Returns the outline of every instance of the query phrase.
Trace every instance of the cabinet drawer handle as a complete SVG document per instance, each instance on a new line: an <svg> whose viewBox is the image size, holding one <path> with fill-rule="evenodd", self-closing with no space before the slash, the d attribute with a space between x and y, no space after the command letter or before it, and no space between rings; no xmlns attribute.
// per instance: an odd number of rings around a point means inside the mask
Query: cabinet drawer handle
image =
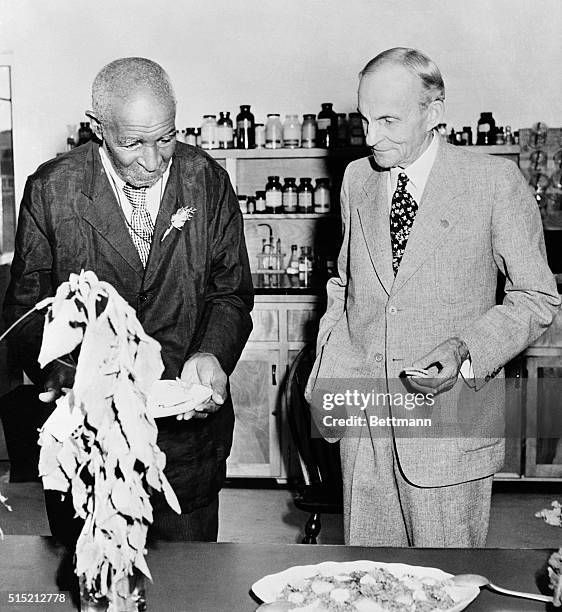
<svg viewBox="0 0 562 612"><path fill-rule="evenodd" d="M277 384L276 377L276 373L277 367L274 363L272 366L272 385L276 386Z"/></svg>

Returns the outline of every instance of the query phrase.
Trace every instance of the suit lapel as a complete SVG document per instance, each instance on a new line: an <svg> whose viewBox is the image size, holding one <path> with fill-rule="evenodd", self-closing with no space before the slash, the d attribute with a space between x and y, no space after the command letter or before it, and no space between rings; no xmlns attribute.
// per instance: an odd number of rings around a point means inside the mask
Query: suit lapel
<svg viewBox="0 0 562 612"><path fill-rule="evenodd" d="M122 210L116 198L100 159L98 149L98 145L92 144L90 151L90 157L87 164L82 192L90 201L82 212L83 219L90 224L115 251L141 278L144 274L144 270L138 253L131 239Z"/></svg>
<svg viewBox="0 0 562 612"><path fill-rule="evenodd" d="M368 249L372 264L379 279L385 290L389 295L394 279L392 267L392 257L389 224L387 173L375 170L369 174L363 186L363 199L357 207L362 232Z"/></svg>
<svg viewBox="0 0 562 612"><path fill-rule="evenodd" d="M392 294L397 292L427 259L454 225L462 211L455 201L463 192L459 178L452 170L447 158L447 145L441 144L432 169L430 173L408 241L405 252L392 287Z"/></svg>

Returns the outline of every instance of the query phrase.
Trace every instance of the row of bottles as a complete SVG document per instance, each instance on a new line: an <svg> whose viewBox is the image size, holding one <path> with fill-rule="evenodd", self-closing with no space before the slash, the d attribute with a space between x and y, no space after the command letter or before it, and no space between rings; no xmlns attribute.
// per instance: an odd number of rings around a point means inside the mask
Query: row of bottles
<svg viewBox="0 0 562 612"><path fill-rule="evenodd" d="M288 114L282 124L280 113L268 113L266 123L256 123L249 105L242 105L234 123L228 111L219 113L219 118L214 114L204 115L202 124L200 128L189 127L177 134L178 138L189 144L205 149L302 148L325 148L351 146L364 146L365 142L362 123L359 113L350 113L349 117L344 113L335 113L332 103L322 103L322 110L317 114L304 114L302 124L296 114Z"/></svg>
<svg viewBox="0 0 562 612"><path fill-rule="evenodd" d="M519 131L512 132L511 126L497 127L492 112L482 112L477 125L476 139L473 138L472 128L469 126L464 126L461 131L456 131L453 127L449 133L445 123L438 124L438 131L443 140L452 144L457 145L470 146L474 144L482 146L493 145L515 145L519 144Z"/></svg>
<svg viewBox="0 0 562 612"><path fill-rule="evenodd" d="M315 187L310 177L301 177L298 186L294 177L285 177L282 185L279 176L269 176L264 191L257 191L255 196L238 195L241 211L246 214L286 214L301 213L308 214L313 213L326 214L331 212L331 199L329 178L317 178Z"/></svg>

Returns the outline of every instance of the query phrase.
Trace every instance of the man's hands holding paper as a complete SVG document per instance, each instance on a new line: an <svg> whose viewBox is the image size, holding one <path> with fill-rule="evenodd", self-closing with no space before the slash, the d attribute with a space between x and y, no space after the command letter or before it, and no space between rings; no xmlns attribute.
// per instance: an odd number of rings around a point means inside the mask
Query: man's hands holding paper
<svg viewBox="0 0 562 612"><path fill-rule="evenodd" d="M40 401L47 403L54 402L71 389L74 383L76 369L75 365L66 362L61 359L56 359L47 365L43 370L44 378L43 383L44 391L39 394Z"/></svg>
<svg viewBox="0 0 562 612"><path fill-rule="evenodd" d="M207 414L216 412L224 402L227 396L227 377L215 355L208 353L195 353L186 362L183 368L180 376L180 380L187 385L197 384L209 387L212 391L211 397L205 402L200 404L190 411L177 415L177 420L188 420L192 418L206 418Z"/></svg>
<svg viewBox="0 0 562 612"><path fill-rule="evenodd" d="M412 369L427 370L427 376L418 375L414 373L408 374L408 368L404 369L412 387L422 393L435 395L450 390L457 381L462 364L469 356L468 348L461 338L453 337L446 340L424 356L412 363Z"/></svg>

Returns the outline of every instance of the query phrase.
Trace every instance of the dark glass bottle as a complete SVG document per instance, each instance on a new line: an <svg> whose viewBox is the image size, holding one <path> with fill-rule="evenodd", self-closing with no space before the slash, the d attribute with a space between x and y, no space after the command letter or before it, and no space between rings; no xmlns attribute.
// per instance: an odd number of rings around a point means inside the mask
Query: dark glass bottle
<svg viewBox="0 0 562 612"><path fill-rule="evenodd" d="M94 139L94 135L90 127L90 122L80 122L80 127L78 131L78 146L86 143Z"/></svg>
<svg viewBox="0 0 562 612"><path fill-rule="evenodd" d="M312 184L312 179L309 177L303 177L300 181L297 192L298 194L298 213L314 213L314 188Z"/></svg>
<svg viewBox="0 0 562 612"><path fill-rule="evenodd" d="M336 143L337 127L338 116L332 109L333 105L332 103L322 103L322 109L317 117L317 147L322 147L326 148L334 146Z"/></svg>
<svg viewBox="0 0 562 612"><path fill-rule="evenodd" d="M236 120L237 128L236 126L237 148L240 149L250 149L255 147L255 123L254 116L250 111L250 105L240 105L240 113L237 115Z"/></svg>
<svg viewBox="0 0 562 612"><path fill-rule="evenodd" d="M337 113L337 120L336 143L337 147L345 147L348 142L348 126L347 117L346 113Z"/></svg>
<svg viewBox="0 0 562 612"><path fill-rule="evenodd" d="M472 146L473 142L473 139L472 130L470 126L464 126L463 128L462 137L464 144L468 146Z"/></svg>
<svg viewBox="0 0 562 612"><path fill-rule="evenodd" d="M271 214L283 213L282 198L282 186L279 180L279 176L269 176L265 191L266 201L266 213Z"/></svg>
<svg viewBox="0 0 562 612"><path fill-rule="evenodd" d="M491 112L482 112L478 121L477 145L491 145L495 143L495 136L496 126L495 121Z"/></svg>

